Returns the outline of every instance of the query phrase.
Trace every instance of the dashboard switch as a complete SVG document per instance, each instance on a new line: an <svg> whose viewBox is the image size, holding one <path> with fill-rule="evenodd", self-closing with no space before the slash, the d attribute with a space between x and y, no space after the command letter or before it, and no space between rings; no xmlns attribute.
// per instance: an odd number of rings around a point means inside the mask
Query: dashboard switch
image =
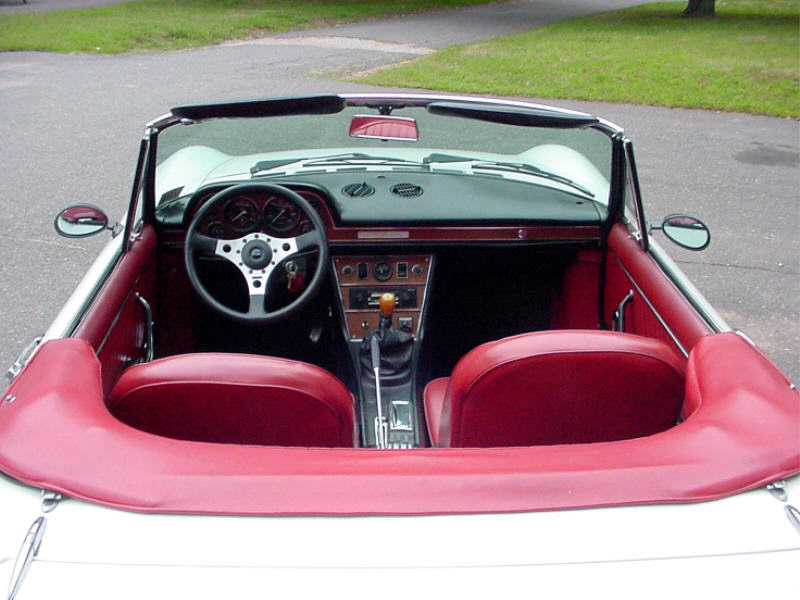
<svg viewBox="0 0 800 600"><path fill-rule="evenodd" d="M408 262L397 262L397 278L404 279L408 278Z"/></svg>
<svg viewBox="0 0 800 600"><path fill-rule="evenodd" d="M364 262L360 262L362 263L358 263L357 268L358 274L357 272L358 279L367 279L369 274L368 264Z"/></svg>
<svg viewBox="0 0 800 600"><path fill-rule="evenodd" d="M413 317L398 317L398 330L405 332L413 332Z"/></svg>

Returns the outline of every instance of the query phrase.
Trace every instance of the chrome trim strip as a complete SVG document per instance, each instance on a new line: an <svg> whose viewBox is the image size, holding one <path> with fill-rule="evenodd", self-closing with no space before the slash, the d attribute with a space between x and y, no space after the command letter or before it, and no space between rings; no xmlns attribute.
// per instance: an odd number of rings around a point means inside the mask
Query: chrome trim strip
<svg viewBox="0 0 800 600"><path fill-rule="evenodd" d="M688 358L689 354L673 332L669 327L650 301L648 297L646 296L628 271L622 264L618 257L615 256L614 258L631 283L648 306L656 318L683 355Z"/></svg>
<svg viewBox="0 0 800 600"><path fill-rule="evenodd" d="M25 365L42 341L42 335L35 337L20 353L12 365L7 369L6 376L9 382L13 382L22 370Z"/></svg>
<svg viewBox="0 0 800 600"><path fill-rule="evenodd" d="M494 104L501 106L544 109L563 114L582 115L590 115L583 112L545 104L497 98L486 98L452 95L432 95L400 93L396 94L376 93L345 93L338 96L349 102L371 101L384 99L388 101L395 100L401 100L430 102L451 101L478 104ZM625 133L623 129L610 121L594 116L598 119L598 124L603 131L610 135Z"/></svg>
<svg viewBox="0 0 800 600"><path fill-rule="evenodd" d="M46 527L47 522L45 516L40 516L34 522L29 529L17 555L8 589L8 600L13 600L16 596L24 580L33 561L38 554Z"/></svg>
<svg viewBox="0 0 800 600"><path fill-rule="evenodd" d="M652 237L649 236L649 252L665 273L684 295L693 307L704 319L716 333L734 331L731 327L687 277L678 266Z"/></svg>
<svg viewBox="0 0 800 600"><path fill-rule="evenodd" d="M146 130L159 129L168 124L172 121L178 119L171 112L167 112L152 120L145 125Z"/></svg>

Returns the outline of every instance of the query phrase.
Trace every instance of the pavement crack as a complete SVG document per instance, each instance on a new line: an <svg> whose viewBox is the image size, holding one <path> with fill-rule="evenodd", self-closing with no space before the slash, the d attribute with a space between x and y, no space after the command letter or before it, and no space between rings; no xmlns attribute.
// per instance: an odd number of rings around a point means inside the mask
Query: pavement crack
<svg viewBox="0 0 800 600"><path fill-rule="evenodd" d="M679 264L685 264L712 267L721 267L739 269L743 270L758 271L776 274L787 275L796 275L800 274L796 271L780 268L773 268L757 266L743 265L729 263L707 262L683 260L676 260L675 262Z"/></svg>

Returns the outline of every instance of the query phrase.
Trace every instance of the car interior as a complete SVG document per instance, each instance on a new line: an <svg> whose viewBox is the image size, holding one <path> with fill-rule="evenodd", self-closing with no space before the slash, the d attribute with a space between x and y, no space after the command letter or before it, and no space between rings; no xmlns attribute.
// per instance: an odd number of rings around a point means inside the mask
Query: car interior
<svg viewBox="0 0 800 600"><path fill-rule="evenodd" d="M646 436L670 428L686 417L684 371L689 349L710 330L622 223L605 234L599 224L435 224L361 225L344 223L321 186L285 185L216 186L196 191L182 220L144 224L74 333L97 350L107 407L116 418L137 429L169 438L222 443L319 447L407 448L524 446L602 442ZM238 237L244 227L263 237L258 251L306 236L321 226L324 239L277 264L264 285L265 293L253 300L238 265L217 255L223 250L190 247L189 237ZM248 319L257 303L256 317L277 313L305 293L316 276L319 285L297 310L266 324ZM202 299L205 293L229 310L233 318ZM378 384L373 346L378 347Z"/></svg>

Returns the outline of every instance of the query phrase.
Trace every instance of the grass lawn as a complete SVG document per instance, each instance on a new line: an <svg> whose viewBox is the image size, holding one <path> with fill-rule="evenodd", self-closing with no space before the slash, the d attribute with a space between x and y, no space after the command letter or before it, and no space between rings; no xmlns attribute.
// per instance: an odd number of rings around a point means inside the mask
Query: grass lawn
<svg viewBox="0 0 800 600"><path fill-rule="evenodd" d="M408 63L362 77L359 81L381 85L536 98L562 98L699 108L800 117L800 4L795 0L716 0L716 18L689 19L679 16L687 2L649 4L619 11L576 19L493 40L449 48Z"/></svg>
<svg viewBox="0 0 800 600"><path fill-rule="evenodd" d="M143 0L87 9L0 16L0 51L17 50L30 50L113 54L123 52L164 51L219 43L226 40L263 36L278 32L326 24L349 22L368 18L426 10L442 9L460 5L489 3L494 0L395 0L384 2L368 0Z"/></svg>

